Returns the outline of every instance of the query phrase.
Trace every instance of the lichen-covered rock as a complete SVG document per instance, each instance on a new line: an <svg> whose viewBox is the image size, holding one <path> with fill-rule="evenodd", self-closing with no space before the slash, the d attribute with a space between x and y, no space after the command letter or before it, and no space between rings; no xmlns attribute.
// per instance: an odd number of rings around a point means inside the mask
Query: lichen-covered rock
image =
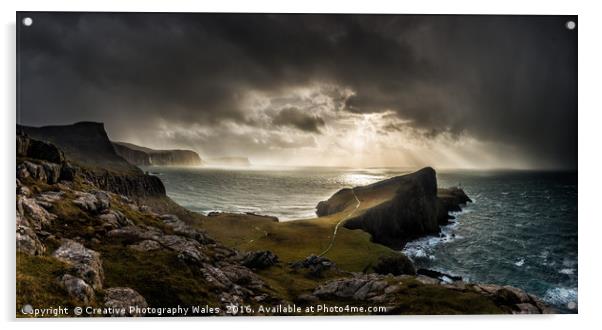
<svg viewBox="0 0 602 330"><path fill-rule="evenodd" d="M114 229L119 228L124 226L133 225L132 221L126 218L120 211L112 210L107 210L107 212L98 216L98 217L103 223L106 227Z"/></svg>
<svg viewBox="0 0 602 330"><path fill-rule="evenodd" d="M129 225L124 227L112 230L108 234L110 237L141 240L152 240L157 242L162 246L178 253L178 257L181 261L189 263L201 263L209 260L209 257L206 255L204 246L196 240L184 236L174 235L166 235L155 227L142 227L133 225Z"/></svg>
<svg viewBox="0 0 602 330"><path fill-rule="evenodd" d="M37 235L31 228L27 219L17 212L16 217L16 246L17 252L19 252L31 255L40 255L45 252L46 248L40 241Z"/></svg>
<svg viewBox="0 0 602 330"><path fill-rule="evenodd" d="M110 308L117 310L124 310L125 314L121 316L144 316L139 311L149 306L148 305L144 297L140 295L137 291L127 287L116 287L104 290L104 306Z"/></svg>
<svg viewBox="0 0 602 330"><path fill-rule="evenodd" d="M341 298L346 299L363 300L385 294L385 290L389 285L383 276L375 274L356 274L353 277L338 279L326 282L317 287L313 292L313 295L324 299Z"/></svg>
<svg viewBox="0 0 602 330"><path fill-rule="evenodd" d="M169 214L165 214L158 217L163 221L165 225L171 228L175 234L181 235L196 240L202 244L206 244L213 243L212 239L208 238L206 234L190 226L181 220L175 215Z"/></svg>
<svg viewBox="0 0 602 330"><path fill-rule="evenodd" d="M93 193L95 194L79 191L75 191L76 199L72 202L81 208L91 213L102 213L108 209L110 205L110 200L108 194L105 192L100 191Z"/></svg>
<svg viewBox="0 0 602 330"><path fill-rule="evenodd" d="M66 240L63 240L62 244L53 254L54 257L71 265L78 277L82 278L96 290L102 289L102 284L104 277L104 273L101 260L99 253L93 250L85 248L83 245L72 240Z"/></svg>
<svg viewBox="0 0 602 330"><path fill-rule="evenodd" d="M71 297L78 302L86 305L91 303L94 298L94 291L92 287L82 279L69 274L65 274L57 280L59 284L69 295Z"/></svg>
<svg viewBox="0 0 602 330"><path fill-rule="evenodd" d="M128 248L140 252L145 252L157 250L161 248L161 246L158 242L151 240L144 240L136 244L130 245L129 244Z"/></svg>
<svg viewBox="0 0 602 330"><path fill-rule="evenodd" d="M56 215L49 213L48 211L38 204L38 202L34 199L23 196L17 196L17 212L23 217L27 219L29 224L33 230L41 230L45 226L49 225L55 218L56 220Z"/></svg>
<svg viewBox="0 0 602 330"><path fill-rule="evenodd" d="M245 266L254 269L264 269L274 265L278 262L278 258L273 252L266 250L260 251L251 251L246 254L243 259L241 263Z"/></svg>

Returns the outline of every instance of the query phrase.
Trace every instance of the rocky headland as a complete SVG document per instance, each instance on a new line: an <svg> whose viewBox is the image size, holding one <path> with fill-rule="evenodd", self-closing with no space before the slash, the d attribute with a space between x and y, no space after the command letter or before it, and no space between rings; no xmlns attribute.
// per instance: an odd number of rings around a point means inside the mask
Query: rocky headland
<svg viewBox="0 0 602 330"><path fill-rule="evenodd" d="M112 142L115 152L133 165L141 165L146 166L150 165L169 166L198 166L203 163L199 155L195 152L191 150L157 150L139 146L130 143L122 142Z"/></svg>
<svg viewBox="0 0 602 330"><path fill-rule="evenodd" d="M317 216L326 216L340 212L358 203L358 210L344 222L344 227L351 229L361 229L371 234L373 241L390 247L399 250L410 240L425 236L438 234L442 225L446 225L452 217L449 212L461 211L461 206L471 201L461 188L438 188L435 170L428 167L409 174L395 177L369 185L343 189L334 194L331 198L318 204L316 210Z"/></svg>
<svg viewBox="0 0 602 330"><path fill-rule="evenodd" d="M319 218L281 223L263 215L223 213L205 216L188 211L170 200L160 179L146 174L117 155L102 125L97 123L80 123L73 125L38 128L18 127L16 181L17 317L23 305L46 306L89 306L122 310L117 316L145 316L146 312L131 312L127 307L163 307L208 305L219 309L214 313L203 312L198 315L226 315L228 305L249 306L255 311L251 315L300 315L288 312L259 312L259 306L313 305L326 304L334 306L383 306L383 310L373 313L410 314L541 313L555 312L538 298L514 287L467 283L416 270L408 258L388 247L397 247L414 237L436 233L439 226L449 221L448 213L469 200L459 189L442 190L437 188L434 170L427 168L416 173L364 187L342 190L318 206Z"/></svg>

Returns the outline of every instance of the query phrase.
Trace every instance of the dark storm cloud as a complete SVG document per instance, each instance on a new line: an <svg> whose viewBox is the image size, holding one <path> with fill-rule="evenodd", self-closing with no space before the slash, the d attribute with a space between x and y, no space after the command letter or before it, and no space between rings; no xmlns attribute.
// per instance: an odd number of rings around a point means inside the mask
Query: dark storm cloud
<svg viewBox="0 0 602 330"><path fill-rule="evenodd" d="M19 27L20 123L40 125L87 120L106 121L116 133L136 129L151 131L158 120L176 125L216 123L230 121L255 125L244 105L245 92L252 91L269 93L323 82L352 90L355 94L345 101L345 110L356 113L392 111L414 128L423 130L429 137L444 133L469 135L477 139L510 145L520 154L540 166L575 167L577 158L576 59L577 32L565 29L567 17L529 16L265 15L189 14L56 14L30 13L35 23L29 28ZM304 114L299 108L274 115L273 124L294 126L303 131L317 133L324 122L313 114Z"/></svg>
<svg viewBox="0 0 602 330"><path fill-rule="evenodd" d="M274 118L273 123L277 125L291 126L303 131L319 133L320 127L325 125L324 119L314 115L309 115L305 113L301 110L294 107L282 109Z"/></svg>

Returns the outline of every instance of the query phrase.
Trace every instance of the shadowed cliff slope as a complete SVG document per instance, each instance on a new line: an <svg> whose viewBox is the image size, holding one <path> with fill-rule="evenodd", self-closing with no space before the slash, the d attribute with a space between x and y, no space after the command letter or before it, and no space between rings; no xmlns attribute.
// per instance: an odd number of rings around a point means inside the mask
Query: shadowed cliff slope
<svg viewBox="0 0 602 330"><path fill-rule="evenodd" d="M21 142L21 154L17 149L17 156L31 157L32 151L26 149L44 145L59 147L64 155L64 159L57 159L61 166L61 172L70 173L71 177L78 176L105 190L129 196L165 196L165 188L160 179L154 176L144 174L142 170L129 163L115 152L102 123L88 122L81 122L70 125L35 127L21 126L17 127L18 138ZM39 155L39 150L32 152ZM25 145L31 146L26 148Z"/></svg>
<svg viewBox="0 0 602 330"><path fill-rule="evenodd" d="M460 188L438 189L435 170L428 167L413 173L392 178L369 185L351 189L347 188L339 191L326 201L320 202L317 206L317 216L324 216L333 214L346 210L356 203L355 196L359 202L358 211L344 223L345 227L351 229L361 229L371 234L373 241L383 244L395 249L400 249L410 240L423 236L439 233L439 226L447 223L450 218L449 211L460 211L460 205L470 201Z"/></svg>

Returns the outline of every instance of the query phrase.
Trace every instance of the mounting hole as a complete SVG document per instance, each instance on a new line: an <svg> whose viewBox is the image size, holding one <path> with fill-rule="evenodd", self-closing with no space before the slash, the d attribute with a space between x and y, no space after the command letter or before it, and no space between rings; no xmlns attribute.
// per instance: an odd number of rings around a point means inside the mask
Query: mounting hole
<svg viewBox="0 0 602 330"><path fill-rule="evenodd" d="M565 25L566 25L566 28L570 30L574 30L576 27L576 23L574 21L570 20L568 21L567 21Z"/></svg>
<svg viewBox="0 0 602 330"><path fill-rule="evenodd" d="M33 19L30 17L26 17L22 19L22 22L24 26L31 26L33 23Z"/></svg>

